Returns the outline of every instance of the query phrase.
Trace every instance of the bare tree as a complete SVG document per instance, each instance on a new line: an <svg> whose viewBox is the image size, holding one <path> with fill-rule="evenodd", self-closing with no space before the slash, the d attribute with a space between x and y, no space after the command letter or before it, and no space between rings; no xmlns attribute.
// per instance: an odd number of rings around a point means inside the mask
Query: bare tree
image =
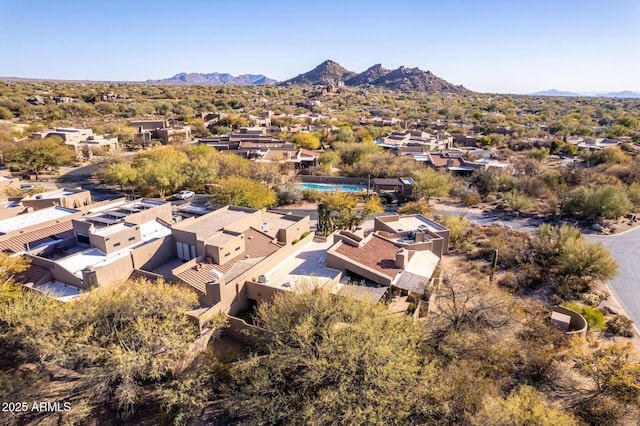
<svg viewBox="0 0 640 426"><path fill-rule="evenodd" d="M514 306L511 300L500 290L485 280L475 280L467 279L456 269L443 272L438 296L435 303L437 310L444 322L444 328L458 330L466 326L477 327L499 328L507 325L513 316Z"/></svg>

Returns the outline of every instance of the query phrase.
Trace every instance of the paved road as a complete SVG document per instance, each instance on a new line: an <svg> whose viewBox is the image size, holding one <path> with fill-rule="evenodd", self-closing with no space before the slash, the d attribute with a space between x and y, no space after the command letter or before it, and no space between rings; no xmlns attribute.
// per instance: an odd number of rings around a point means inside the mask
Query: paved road
<svg viewBox="0 0 640 426"><path fill-rule="evenodd" d="M585 235L585 238L589 241L602 243L611 253L619 265L619 272L617 276L609 282L609 287L616 298L629 317L633 320L636 326L640 326L640 227L620 234L612 235Z"/></svg>

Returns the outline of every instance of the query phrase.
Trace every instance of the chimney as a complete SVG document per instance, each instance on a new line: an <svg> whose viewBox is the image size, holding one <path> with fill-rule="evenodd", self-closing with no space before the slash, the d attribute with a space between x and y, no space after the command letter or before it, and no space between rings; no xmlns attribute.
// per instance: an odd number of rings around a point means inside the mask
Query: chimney
<svg viewBox="0 0 640 426"><path fill-rule="evenodd" d="M401 249L397 251L396 256L395 262L397 267L405 270L408 265L408 260L409 254L407 249L405 248L401 248Z"/></svg>

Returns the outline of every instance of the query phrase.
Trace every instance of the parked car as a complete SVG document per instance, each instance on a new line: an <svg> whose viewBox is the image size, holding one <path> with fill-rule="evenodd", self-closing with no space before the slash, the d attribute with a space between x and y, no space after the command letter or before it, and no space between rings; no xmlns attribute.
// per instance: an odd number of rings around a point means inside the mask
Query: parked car
<svg viewBox="0 0 640 426"><path fill-rule="evenodd" d="M32 190L36 189L35 185L26 183L21 183L20 186L21 191L27 192Z"/></svg>
<svg viewBox="0 0 640 426"><path fill-rule="evenodd" d="M190 198L194 197L195 193L192 191L191 191L184 190L179 192L173 196L177 199L185 200Z"/></svg>

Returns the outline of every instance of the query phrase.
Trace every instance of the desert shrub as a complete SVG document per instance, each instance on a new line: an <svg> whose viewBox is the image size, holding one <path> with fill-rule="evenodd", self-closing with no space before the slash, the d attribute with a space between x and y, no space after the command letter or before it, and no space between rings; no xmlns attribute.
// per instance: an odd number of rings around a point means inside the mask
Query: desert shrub
<svg viewBox="0 0 640 426"><path fill-rule="evenodd" d="M510 210L517 212L526 212L534 210L537 207L536 202L523 193L517 192L511 192L504 197Z"/></svg>
<svg viewBox="0 0 640 426"><path fill-rule="evenodd" d="M473 192L464 192L460 197L460 201L463 206L468 207L466 206L471 206L479 204L482 200L480 196L477 193Z"/></svg>
<svg viewBox="0 0 640 426"><path fill-rule="evenodd" d="M317 202L321 200L322 196L321 192L316 190L310 189L305 189L303 190L302 191L302 198L307 201L313 202Z"/></svg>
<svg viewBox="0 0 640 426"><path fill-rule="evenodd" d="M464 241L468 232L469 227L469 223L467 219L461 216L450 216L445 219L445 224L450 231L450 244L457 248Z"/></svg>
<svg viewBox="0 0 640 426"><path fill-rule="evenodd" d="M285 187L277 192L277 196L278 204L282 205L299 203L302 198L302 194L300 190L296 188L292 187Z"/></svg>
<svg viewBox="0 0 640 426"><path fill-rule="evenodd" d="M632 320L625 316L621 315L617 315L606 323L606 331L613 334L626 337L633 337L634 332L633 328L633 324Z"/></svg>
<svg viewBox="0 0 640 426"><path fill-rule="evenodd" d="M424 199L419 201L415 201L406 203L398 209L398 214L426 214L429 210L428 204Z"/></svg>

